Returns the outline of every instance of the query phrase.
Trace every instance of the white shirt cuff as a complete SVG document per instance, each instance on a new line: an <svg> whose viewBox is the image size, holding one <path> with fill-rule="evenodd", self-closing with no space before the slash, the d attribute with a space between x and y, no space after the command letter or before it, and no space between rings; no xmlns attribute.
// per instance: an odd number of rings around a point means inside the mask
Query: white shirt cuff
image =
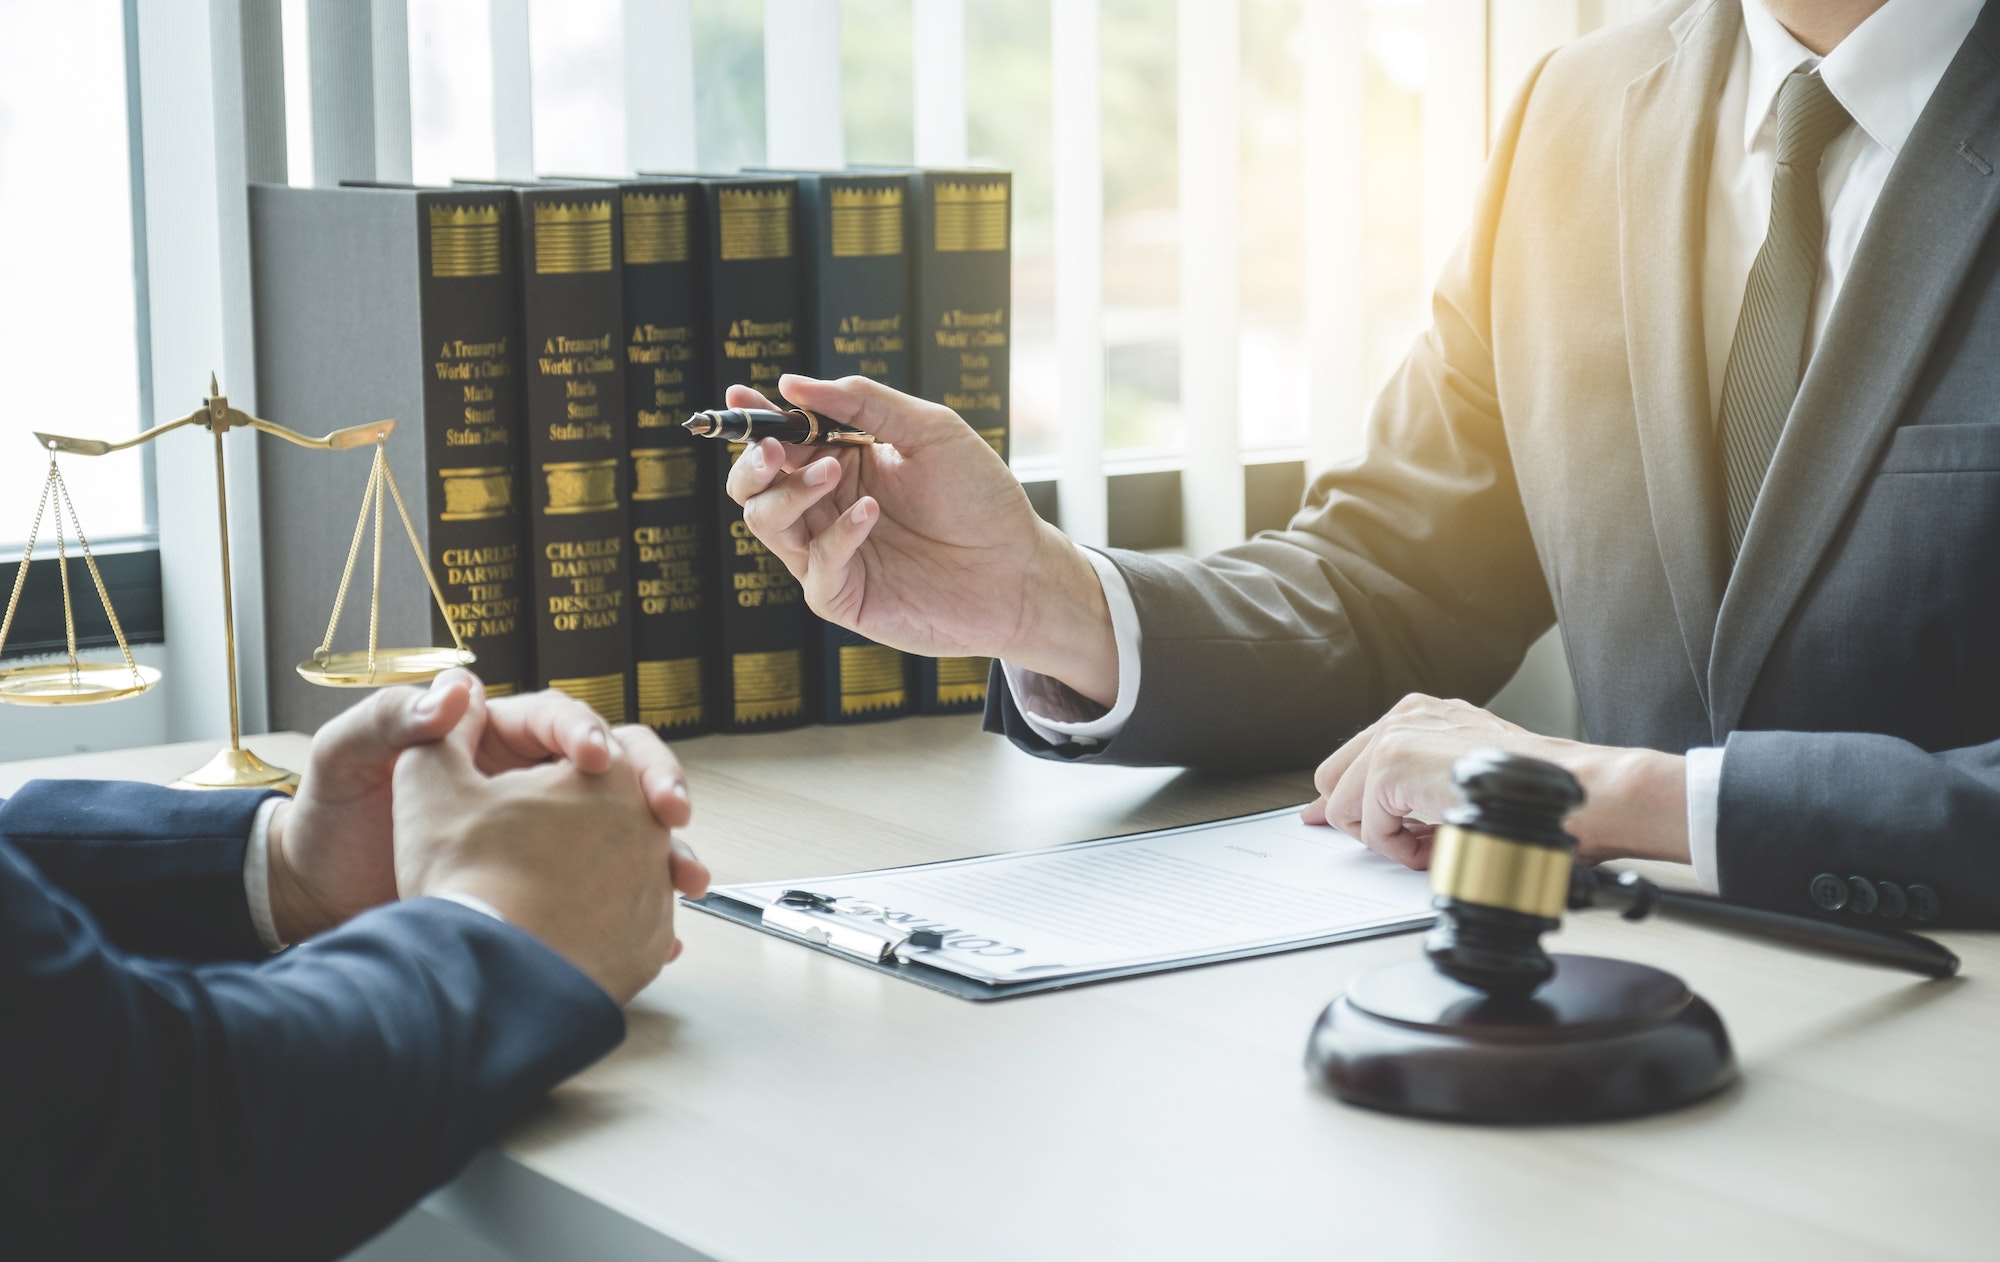
<svg viewBox="0 0 2000 1262"><path fill-rule="evenodd" d="M472 895L460 892L452 891L439 893L432 896L453 902L506 924L506 918L494 907L484 900Z"/></svg>
<svg viewBox="0 0 2000 1262"><path fill-rule="evenodd" d="M287 799L274 796L261 804L254 818L246 849L244 868L244 883L250 918L266 951L274 954L286 945L279 938L275 929L270 900L268 843L270 822L276 811Z"/></svg>
<svg viewBox="0 0 2000 1262"><path fill-rule="evenodd" d="M1719 892L1719 875L1717 863L1717 843L1719 803L1725 749L1716 746L1687 750L1685 768L1690 855L1695 875L1702 888L1711 893Z"/></svg>
<svg viewBox="0 0 2000 1262"><path fill-rule="evenodd" d="M1140 626L1127 582L1115 564L1099 552L1078 546L1100 580L1111 618L1117 654L1117 694L1113 706L1101 714L1091 714L1100 707L1057 680L1002 662L1003 673L1015 704L1032 732L1053 745L1094 745L1113 739L1127 722L1135 706L1140 679Z"/></svg>
<svg viewBox="0 0 2000 1262"><path fill-rule="evenodd" d="M274 797L261 804L254 818L247 845L244 866L244 883L250 918L263 945L268 952L274 953L287 947L276 931L271 905L269 879L269 832L271 819L287 799ZM456 892L448 892L435 895L505 923L505 917L489 903L472 895Z"/></svg>

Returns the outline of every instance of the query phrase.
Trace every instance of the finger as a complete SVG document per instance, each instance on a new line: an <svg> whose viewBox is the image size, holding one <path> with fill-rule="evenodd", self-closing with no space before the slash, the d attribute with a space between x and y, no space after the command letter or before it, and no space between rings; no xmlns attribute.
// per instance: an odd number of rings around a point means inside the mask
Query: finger
<svg viewBox="0 0 2000 1262"><path fill-rule="evenodd" d="M1352 835L1359 836L1363 821L1365 799L1369 786L1371 750L1365 747L1356 759L1348 764L1333 783L1323 790L1325 818L1328 824Z"/></svg>
<svg viewBox="0 0 2000 1262"><path fill-rule="evenodd" d="M437 675L428 689L401 687L384 689L327 722L315 742L316 760L341 771L374 773L387 770L390 762L403 750L442 739L463 716L476 680L469 672L455 668Z"/></svg>
<svg viewBox="0 0 2000 1262"><path fill-rule="evenodd" d="M1304 807L1301 811L1301 821L1309 825L1321 826L1329 824L1326 795L1322 794Z"/></svg>
<svg viewBox="0 0 2000 1262"><path fill-rule="evenodd" d="M488 716L483 687L475 676L464 690L464 708L454 726L438 741L410 746L396 761L396 793L403 794L407 782L421 783L436 778L463 781L478 778L481 774L477 764L478 751L486 729Z"/></svg>
<svg viewBox="0 0 2000 1262"><path fill-rule="evenodd" d="M738 384L729 385L725 393L725 403L727 407L768 410L781 410L760 392L749 386Z"/></svg>
<svg viewBox="0 0 2000 1262"><path fill-rule="evenodd" d="M779 388L786 399L829 419L863 429L907 454L930 443L969 432L969 428L956 412L901 392L866 377L852 376L830 382L790 373L780 378Z"/></svg>
<svg viewBox="0 0 2000 1262"><path fill-rule="evenodd" d="M553 758L563 758L588 775L602 774L612 762L610 727L589 704L553 689L520 696L495 699L488 704L489 720L479 750L479 770L489 775L537 764Z"/></svg>
<svg viewBox="0 0 2000 1262"><path fill-rule="evenodd" d="M743 504L762 493L783 477L785 470L785 456L782 444L767 438L748 444L729 470L724 488L736 503Z"/></svg>
<svg viewBox="0 0 2000 1262"><path fill-rule="evenodd" d="M1406 868L1416 867L1416 839L1404 824L1404 818L1390 811L1371 793L1362 804L1362 821L1353 833L1362 845L1379 854L1385 854Z"/></svg>
<svg viewBox="0 0 2000 1262"><path fill-rule="evenodd" d="M684 948L683 942L676 937L667 955L666 962L670 964L677 960L682 953Z"/></svg>
<svg viewBox="0 0 2000 1262"><path fill-rule="evenodd" d="M1404 780L1409 773L1408 760L1383 752L1349 775L1366 777L1360 812L1361 817L1354 835L1370 848L1411 868L1427 867L1433 826L1409 815Z"/></svg>
<svg viewBox="0 0 2000 1262"><path fill-rule="evenodd" d="M692 818L691 801L683 769L670 748L647 726L627 724L614 729L612 734L620 749L637 776L639 785L656 821L665 829L684 828Z"/></svg>
<svg viewBox="0 0 2000 1262"><path fill-rule="evenodd" d="M879 504L871 497L861 497L831 525L812 538L809 545L809 559L804 575L809 605L816 611L831 609L835 598L848 584L848 568L859 548L869 535L880 515ZM859 610L847 610L850 616Z"/></svg>
<svg viewBox="0 0 2000 1262"><path fill-rule="evenodd" d="M815 461L795 475L788 476L770 488L744 502L744 520L751 532L791 567L796 575L801 571L814 541L803 519L807 510L824 499L841 482L841 468L837 459L827 457Z"/></svg>
<svg viewBox="0 0 2000 1262"><path fill-rule="evenodd" d="M1328 794L1347 772L1363 755L1376 735L1389 720L1385 717L1356 734L1325 759L1315 771L1314 780L1316 787L1322 795Z"/></svg>
<svg viewBox="0 0 2000 1262"><path fill-rule="evenodd" d="M470 671L455 667L439 673L425 690L416 692L409 702L401 729L388 735L388 741L400 747L439 740L454 727L463 715L478 680Z"/></svg>
<svg viewBox="0 0 2000 1262"><path fill-rule="evenodd" d="M692 848L679 836L671 838L672 866L674 887L690 899L696 899L705 895L712 879L711 873L696 856Z"/></svg>

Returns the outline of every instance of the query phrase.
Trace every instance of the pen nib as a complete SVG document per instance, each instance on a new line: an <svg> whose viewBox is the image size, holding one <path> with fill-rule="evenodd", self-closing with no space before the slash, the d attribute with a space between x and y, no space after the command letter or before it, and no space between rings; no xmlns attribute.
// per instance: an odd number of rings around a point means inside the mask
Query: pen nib
<svg viewBox="0 0 2000 1262"><path fill-rule="evenodd" d="M714 418L708 412L697 412L682 423L684 429L697 436L705 436L713 432L716 427Z"/></svg>

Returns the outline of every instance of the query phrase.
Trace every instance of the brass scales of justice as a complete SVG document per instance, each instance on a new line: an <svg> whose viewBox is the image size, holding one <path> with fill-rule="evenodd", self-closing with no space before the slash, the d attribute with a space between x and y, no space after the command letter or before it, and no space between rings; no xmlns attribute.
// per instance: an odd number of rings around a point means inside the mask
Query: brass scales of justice
<svg viewBox="0 0 2000 1262"><path fill-rule="evenodd" d="M385 443L397 422L385 420L339 429L315 439L230 406L211 374L209 396L200 409L119 443L36 432L34 438L49 454L48 476L0 627L0 651L13 625L44 518L53 514L67 644L67 660L0 668L0 702L44 706L88 704L126 699L149 691L162 677L156 668L136 663L56 462L58 453L94 458L148 443L173 430L195 425L207 427L213 438L222 580L223 635L229 691L229 745L173 784L191 789L259 788L292 791L299 781L295 772L269 764L241 745L223 433L244 426L308 449L337 452L375 446L373 462L324 640L297 672L311 684L328 687L371 687L427 680L449 667L470 665L475 659L449 618L446 605L387 461ZM385 500L392 501L432 595L452 632L452 647L382 648L378 643ZM79 657L72 600L68 536L72 533L103 608L123 661L86 661ZM373 573L367 649L335 652L332 645L372 513L373 521Z"/></svg>

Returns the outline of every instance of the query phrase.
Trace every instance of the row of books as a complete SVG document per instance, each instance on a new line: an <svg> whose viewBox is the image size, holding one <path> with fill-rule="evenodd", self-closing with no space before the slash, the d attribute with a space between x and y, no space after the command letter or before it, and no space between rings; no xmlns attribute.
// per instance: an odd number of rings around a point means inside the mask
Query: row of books
<svg viewBox="0 0 2000 1262"><path fill-rule="evenodd" d="M861 169L411 188L252 186L250 204L259 411L291 427L320 431L388 416L401 422L386 451L439 587L440 611L413 556L396 556L392 517L373 632L382 646L463 641L492 694L553 686L585 700L613 721L637 720L672 738L977 708L984 700L987 660L913 658L818 620L784 565L750 534L722 487L741 446L693 438L679 424L741 382L775 397L781 374L861 375L950 406L1007 456L1010 176L997 170ZM274 645L318 644L327 635L366 472L357 456L349 477L324 457L268 443L260 447L267 636ZM269 678L272 723L311 731L346 701L305 684L277 652ZM367 633L350 599L346 646Z"/></svg>

